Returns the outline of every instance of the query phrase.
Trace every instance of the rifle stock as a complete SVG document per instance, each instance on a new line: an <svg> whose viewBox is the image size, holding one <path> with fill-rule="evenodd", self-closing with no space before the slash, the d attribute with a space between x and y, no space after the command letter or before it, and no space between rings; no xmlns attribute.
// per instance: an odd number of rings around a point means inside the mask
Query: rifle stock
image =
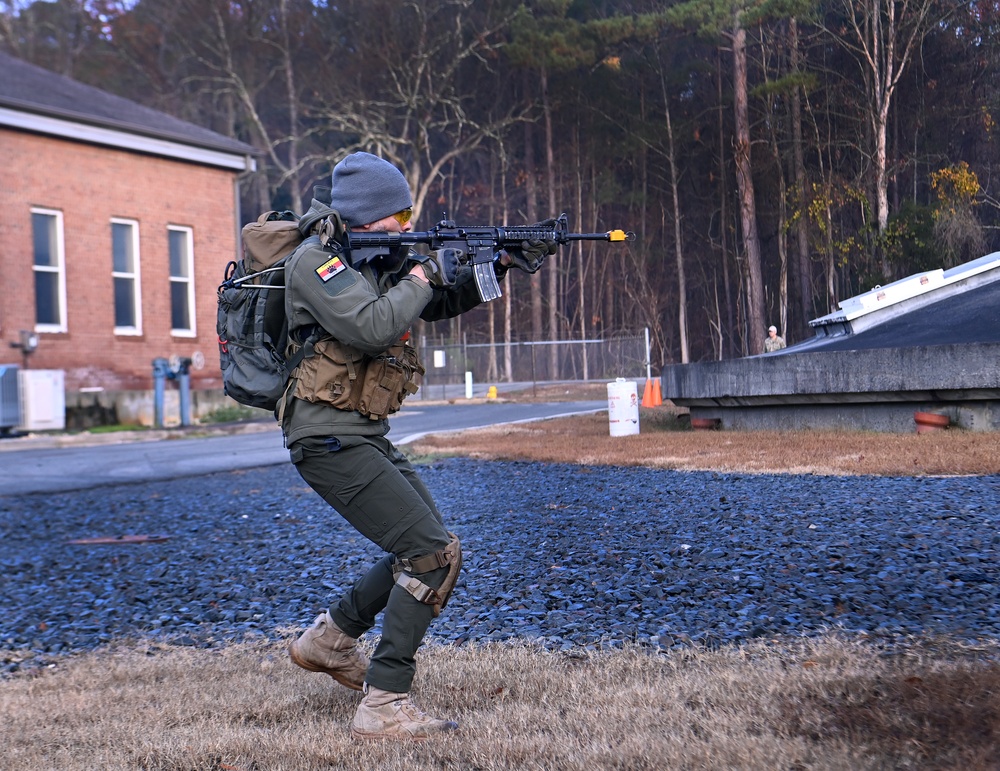
<svg viewBox="0 0 1000 771"><path fill-rule="evenodd" d="M484 303L502 296L493 266L499 250L531 240L553 241L560 246L578 241L597 241L624 242L634 240L636 234L620 230L614 230L603 233L569 233L566 214L535 225L501 226L457 225L451 220L442 220L429 231L416 231L405 233L377 233L348 231L341 242L352 262L356 264L378 256L398 254L399 250L425 243L431 250L453 248L461 250L465 256L464 261L471 265L479 294Z"/></svg>

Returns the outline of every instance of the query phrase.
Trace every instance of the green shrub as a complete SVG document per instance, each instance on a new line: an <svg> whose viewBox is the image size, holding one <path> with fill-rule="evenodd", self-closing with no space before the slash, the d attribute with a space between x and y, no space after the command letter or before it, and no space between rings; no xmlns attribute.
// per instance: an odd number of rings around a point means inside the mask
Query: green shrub
<svg viewBox="0 0 1000 771"><path fill-rule="evenodd" d="M129 431L140 431L147 430L147 427L141 425L121 424L113 424L111 425L105 425L95 426L87 429L87 433L96 434L100 434Z"/></svg>
<svg viewBox="0 0 1000 771"><path fill-rule="evenodd" d="M266 411L237 404L232 404L221 407L201 417L200 422L204 424L209 423L223 423L244 421L257 419L269 415Z"/></svg>

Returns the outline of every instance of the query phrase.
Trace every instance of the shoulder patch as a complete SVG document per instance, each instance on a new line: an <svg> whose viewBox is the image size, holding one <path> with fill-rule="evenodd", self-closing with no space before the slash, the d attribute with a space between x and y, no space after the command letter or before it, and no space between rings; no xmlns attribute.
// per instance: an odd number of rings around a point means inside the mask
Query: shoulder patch
<svg viewBox="0 0 1000 771"><path fill-rule="evenodd" d="M326 283L339 273L345 270L347 267L338 255L336 255L318 267L315 272L321 282Z"/></svg>

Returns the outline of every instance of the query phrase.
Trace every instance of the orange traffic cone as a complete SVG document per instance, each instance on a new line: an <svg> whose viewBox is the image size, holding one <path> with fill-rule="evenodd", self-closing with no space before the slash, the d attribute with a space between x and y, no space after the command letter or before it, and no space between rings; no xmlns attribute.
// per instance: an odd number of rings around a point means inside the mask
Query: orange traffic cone
<svg viewBox="0 0 1000 771"><path fill-rule="evenodd" d="M649 377L645 384L643 396L641 404L644 408L650 408L656 406L655 404L653 390L653 380Z"/></svg>
<svg viewBox="0 0 1000 771"><path fill-rule="evenodd" d="M641 405L645 408L650 408L662 405L661 387L659 379L649 378L646 382Z"/></svg>

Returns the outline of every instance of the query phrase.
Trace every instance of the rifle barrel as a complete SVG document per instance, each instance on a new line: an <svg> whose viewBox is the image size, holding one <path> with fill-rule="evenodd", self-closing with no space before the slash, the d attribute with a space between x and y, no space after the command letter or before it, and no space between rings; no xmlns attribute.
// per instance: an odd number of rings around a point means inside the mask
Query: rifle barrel
<svg viewBox="0 0 1000 771"><path fill-rule="evenodd" d="M396 247L403 245L413 245L419 243L429 243L433 237L433 233L425 232L393 233L385 232L358 232L348 231L347 237L348 244L352 247L377 247L381 246Z"/></svg>
<svg viewBox="0 0 1000 771"><path fill-rule="evenodd" d="M619 230L613 230L603 233L565 233L564 238L568 241L603 240L613 242L630 241L635 240L635 232Z"/></svg>

